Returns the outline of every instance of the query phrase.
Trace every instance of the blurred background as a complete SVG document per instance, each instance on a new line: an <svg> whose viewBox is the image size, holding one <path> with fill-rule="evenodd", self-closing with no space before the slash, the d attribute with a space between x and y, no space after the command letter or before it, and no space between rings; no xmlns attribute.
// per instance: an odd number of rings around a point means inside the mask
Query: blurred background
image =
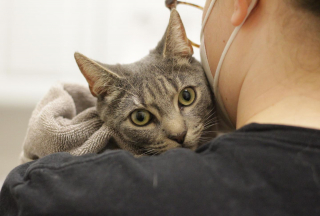
<svg viewBox="0 0 320 216"><path fill-rule="evenodd" d="M120 63L130 63L138 60L148 54L149 50L153 49L161 39L168 23L170 12L165 6L165 0L39 0L0 0L0 185L10 171L19 164L19 156L31 113L37 103L54 83L60 81L86 84L74 60L73 53L78 51L93 59L109 64ZM202 12L198 9L192 7L181 5L178 9L186 28L189 39L199 43ZM206 0L186 0L189 2L204 6ZM199 50L194 48L195 56L199 60Z"/></svg>

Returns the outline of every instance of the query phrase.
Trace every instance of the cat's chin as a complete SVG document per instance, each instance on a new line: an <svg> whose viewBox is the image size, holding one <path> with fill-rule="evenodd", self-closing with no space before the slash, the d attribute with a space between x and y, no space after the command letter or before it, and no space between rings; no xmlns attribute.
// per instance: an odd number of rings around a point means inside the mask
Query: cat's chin
<svg viewBox="0 0 320 216"><path fill-rule="evenodd" d="M108 150L120 150L120 149L128 151L132 153L134 157L138 158L144 156L156 156L161 154L169 150L177 149L179 148L183 148L188 149L194 151L200 146L203 144L200 144L199 146L198 142L192 142L188 141L181 145L176 142L172 141L168 141L161 144L166 147L161 149L156 150L156 148L153 150L143 148L139 148L129 147L128 145L124 145L124 143L121 143L121 139L119 144L118 145L117 141L113 138L111 138L105 148L98 153L102 153Z"/></svg>

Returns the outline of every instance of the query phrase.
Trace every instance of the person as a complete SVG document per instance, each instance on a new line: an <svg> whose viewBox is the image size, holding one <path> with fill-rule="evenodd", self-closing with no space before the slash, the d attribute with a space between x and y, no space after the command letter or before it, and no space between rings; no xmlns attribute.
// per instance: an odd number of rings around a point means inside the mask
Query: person
<svg viewBox="0 0 320 216"><path fill-rule="evenodd" d="M320 129L320 96L319 92L320 70L320 50L319 46L320 40L320 2L311 0L241 1L222 1L218 0L212 10L205 26L203 34L210 68L206 68L206 72L211 71L213 75L208 78L215 77L214 85L217 98L221 100L218 104L227 113L225 119L229 119L230 125L240 128L251 123L289 125L307 128ZM220 57L235 26L240 26L245 19L250 5L254 9L235 38L224 60L219 62ZM215 70L220 62L223 62L219 77L215 76ZM206 9L212 1L207 1Z"/></svg>
<svg viewBox="0 0 320 216"><path fill-rule="evenodd" d="M217 101L218 110L226 130L238 129L220 137L201 147L195 152L184 149L175 149L155 157L134 158L129 153L120 150L106 152L99 155L87 155L80 157L73 157L65 153L54 154L36 161L19 166L10 173L1 191L0 200L0 215L181 215L243 215L247 216L280 215L320 215L320 66L320 28L318 24L320 17L320 1L313 0L207 0L204 12L201 50L203 65L214 90Z"/></svg>

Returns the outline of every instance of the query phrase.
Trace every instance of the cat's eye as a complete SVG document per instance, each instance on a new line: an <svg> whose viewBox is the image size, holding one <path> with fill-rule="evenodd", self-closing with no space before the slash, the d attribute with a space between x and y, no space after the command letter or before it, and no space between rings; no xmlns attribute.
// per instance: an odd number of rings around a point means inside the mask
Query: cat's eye
<svg viewBox="0 0 320 216"><path fill-rule="evenodd" d="M184 106L189 106L195 101L196 95L196 94L193 88L189 87L184 89L180 92L179 96L178 101L179 99L179 105Z"/></svg>
<svg viewBox="0 0 320 216"><path fill-rule="evenodd" d="M150 121L151 119L151 115L148 111L144 110L138 110L134 111L131 115L131 118L132 122L138 126L143 126L147 125Z"/></svg>

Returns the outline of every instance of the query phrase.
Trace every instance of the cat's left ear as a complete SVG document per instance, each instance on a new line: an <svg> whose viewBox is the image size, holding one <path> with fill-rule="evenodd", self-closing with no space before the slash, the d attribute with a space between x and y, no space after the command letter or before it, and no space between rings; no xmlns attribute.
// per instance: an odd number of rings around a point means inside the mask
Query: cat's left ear
<svg viewBox="0 0 320 216"><path fill-rule="evenodd" d="M93 96L98 97L103 96L110 92L112 88L111 88L115 83L121 79L121 77L101 64L77 52L74 55L76 61L80 70L86 79L89 85L89 88Z"/></svg>
<svg viewBox="0 0 320 216"><path fill-rule="evenodd" d="M173 8L171 11L170 19L166 34L166 39L165 41L163 53L164 57L170 57L178 60L183 59L189 59L192 57L193 53L193 48L191 44L191 43L187 37L185 29L180 16L176 9Z"/></svg>

